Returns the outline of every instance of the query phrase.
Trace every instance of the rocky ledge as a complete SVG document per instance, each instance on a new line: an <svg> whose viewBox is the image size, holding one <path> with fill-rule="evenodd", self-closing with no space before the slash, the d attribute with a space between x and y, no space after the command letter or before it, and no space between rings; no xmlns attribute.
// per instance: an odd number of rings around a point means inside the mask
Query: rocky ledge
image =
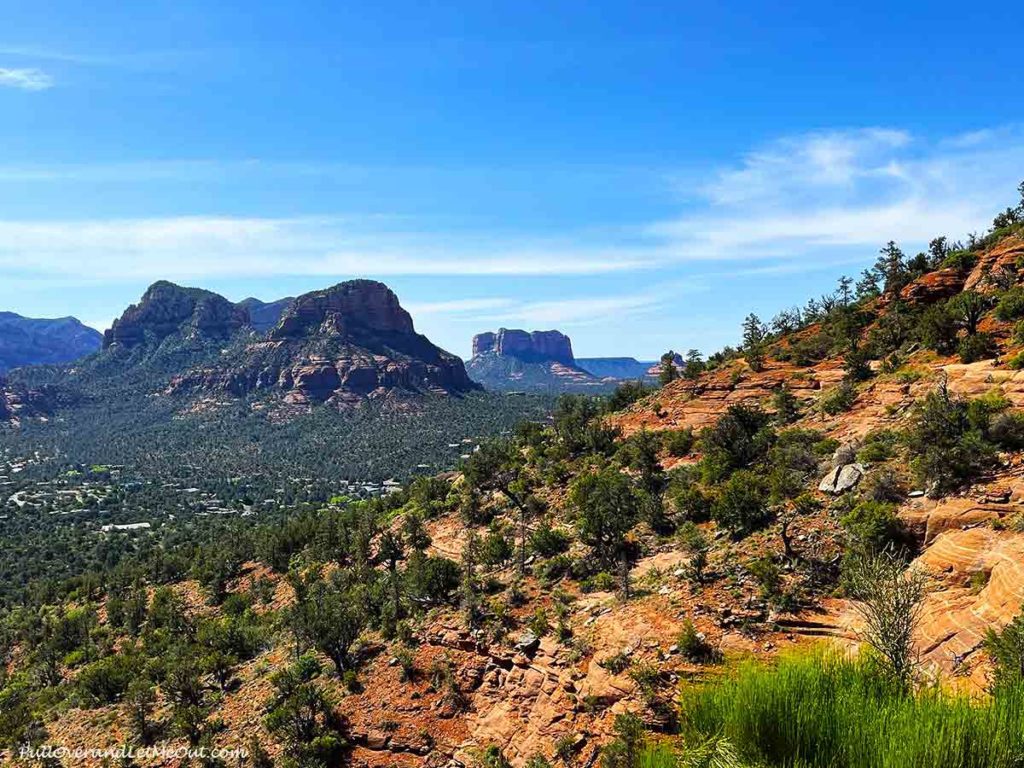
<svg viewBox="0 0 1024 768"><path fill-rule="evenodd" d="M469 379L461 360L431 343L425 336L416 333L411 316L401 307L397 296L383 283L358 279L300 296L285 310L277 324L266 334L217 364L174 378L171 391L201 390L227 392L241 397L262 391L281 393L288 404L328 403L348 407L367 399L379 399L408 394L459 394L480 388Z"/></svg>

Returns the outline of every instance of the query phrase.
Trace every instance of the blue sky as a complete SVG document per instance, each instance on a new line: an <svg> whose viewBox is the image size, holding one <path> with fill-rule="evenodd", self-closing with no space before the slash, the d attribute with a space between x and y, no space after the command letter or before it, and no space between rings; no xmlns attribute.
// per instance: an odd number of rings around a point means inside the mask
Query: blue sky
<svg viewBox="0 0 1024 768"><path fill-rule="evenodd" d="M1014 202L1024 171L1024 116L1020 113L1022 17L1008 4L919 3L789 4L594 2L154 3L18 3L0 1L0 307L34 316L74 315L102 327L160 277L214 289L233 299L292 295L353 277L374 277L392 285L422 331L444 347L466 356L473 333L495 327L558 328L571 334L577 354L655 357L667 348L712 350L737 339L740 319L752 309L764 317L829 289L841 273L857 274L890 237L915 252L933 235L984 230L996 210Z"/></svg>

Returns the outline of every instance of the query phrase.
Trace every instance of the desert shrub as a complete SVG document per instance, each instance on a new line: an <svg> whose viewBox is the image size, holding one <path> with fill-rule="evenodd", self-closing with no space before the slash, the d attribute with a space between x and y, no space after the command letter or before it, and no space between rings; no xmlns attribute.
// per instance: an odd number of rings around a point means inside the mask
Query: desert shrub
<svg viewBox="0 0 1024 768"><path fill-rule="evenodd" d="M671 503L677 514L683 521L704 522L710 519L711 509L711 500L705 492L695 483L686 481L674 482L670 485L669 496Z"/></svg>
<svg viewBox="0 0 1024 768"><path fill-rule="evenodd" d="M998 413L991 420L987 429L987 435L990 440L1002 448L1008 450L1019 450L1024 448L1024 413L1017 411Z"/></svg>
<svg viewBox="0 0 1024 768"><path fill-rule="evenodd" d="M1024 317L1024 288L1020 287L1014 287L1002 294L997 303L995 309L995 314L998 319L1004 321L1012 321Z"/></svg>
<svg viewBox="0 0 1024 768"><path fill-rule="evenodd" d="M862 481L859 488L861 496L866 500L880 502L899 502L903 500L907 491L903 476L895 470L885 467L881 467L871 472Z"/></svg>
<svg viewBox="0 0 1024 768"><path fill-rule="evenodd" d="M916 336L924 346L941 354L949 354L955 350L957 341L957 326L956 319L950 310L947 302L937 302L924 310L917 319Z"/></svg>
<svg viewBox="0 0 1024 768"><path fill-rule="evenodd" d="M712 506L712 518L735 538L740 538L768 524L771 519L771 513L768 507L768 494L765 481L760 474L747 470L740 470L731 475L727 481L722 484Z"/></svg>
<svg viewBox="0 0 1024 768"><path fill-rule="evenodd" d="M960 342L957 348L958 354L962 363L970 363L985 359L993 358L997 353L997 348L994 338L989 334L981 332L964 337Z"/></svg>
<svg viewBox="0 0 1024 768"><path fill-rule="evenodd" d="M707 565L710 548L710 542L703 532L692 521L687 521L677 530L682 549L688 555L689 559L687 566L688 577L697 584L702 583Z"/></svg>
<svg viewBox="0 0 1024 768"><path fill-rule="evenodd" d="M688 455L692 450L695 440L692 428L686 428L677 430L669 430L663 433L663 446L670 456L677 457L682 457Z"/></svg>
<svg viewBox="0 0 1024 768"><path fill-rule="evenodd" d="M701 431L700 448L704 455L700 465L706 482L716 482L728 476L731 472L748 467L765 455L773 442L775 435L770 426L771 416L761 409L737 405L730 407L714 426Z"/></svg>
<svg viewBox="0 0 1024 768"><path fill-rule="evenodd" d="M999 631L989 627L986 634L985 648L993 662L992 682L995 689L1018 687L1024 684L1024 613L1017 615L1011 623Z"/></svg>
<svg viewBox="0 0 1024 768"><path fill-rule="evenodd" d="M841 518L840 522L847 535L847 551L858 555L877 554L887 549L907 550L913 541L905 526L896 513L896 506L886 502L866 500L857 504Z"/></svg>
<svg viewBox="0 0 1024 768"><path fill-rule="evenodd" d="M961 249L952 252L947 255L941 263L941 268L952 268L961 271L967 271L974 267L978 258L977 254L970 251Z"/></svg>
<svg viewBox="0 0 1024 768"><path fill-rule="evenodd" d="M1024 351L1020 351L1007 360L1007 366L1014 370L1019 370L1024 369Z"/></svg>
<svg viewBox="0 0 1024 768"><path fill-rule="evenodd" d="M819 401L819 407L825 414L834 415L847 411L853 406L857 396L856 388L850 380L845 379L836 386L822 394Z"/></svg>
<svg viewBox="0 0 1024 768"><path fill-rule="evenodd" d="M714 662L720 660L720 653L708 642L703 634L698 631L690 619L686 619L684 622L676 641L680 654L690 662L702 664Z"/></svg>
<svg viewBox="0 0 1024 768"><path fill-rule="evenodd" d="M747 569L756 580L762 597L769 600L773 600L781 594L781 569L771 556L762 556L748 563Z"/></svg>
<svg viewBox="0 0 1024 768"><path fill-rule="evenodd" d="M906 435L907 445L913 457L911 467L920 481L929 486L932 493L940 493L955 489L991 465L994 455L993 447L969 418L967 401L949 393L944 385L925 396L916 407Z"/></svg>
<svg viewBox="0 0 1024 768"><path fill-rule="evenodd" d="M536 529L531 535L530 540L531 547L534 552L542 557L553 557L565 552L569 548L570 540L568 535L562 531L553 528L549 525L543 524Z"/></svg>
<svg viewBox="0 0 1024 768"><path fill-rule="evenodd" d="M479 558L482 563L489 566L500 566L505 564L513 558L513 542L505 526L493 522L487 534L480 543Z"/></svg>
<svg viewBox="0 0 1024 768"><path fill-rule="evenodd" d="M84 667L79 671L76 680L78 690L84 701L91 706L100 706L117 702L125 693L131 684L141 673L139 657L129 653L121 653L106 657Z"/></svg>
<svg viewBox="0 0 1024 768"><path fill-rule="evenodd" d="M857 453L857 460L866 463L877 463L886 461L893 458L898 448L901 436L893 430L883 429L870 431L865 437L863 444Z"/></svg>

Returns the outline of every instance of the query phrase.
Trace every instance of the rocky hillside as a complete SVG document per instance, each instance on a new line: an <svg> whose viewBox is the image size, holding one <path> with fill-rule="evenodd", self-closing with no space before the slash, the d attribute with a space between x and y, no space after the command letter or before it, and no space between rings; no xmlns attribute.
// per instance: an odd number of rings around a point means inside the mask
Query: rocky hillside
<svg viewBox="0 0 1024 768"><path fill-rule="evenodd" d="M56 371L49 382L70 392L86 390L97 400L125 389L180 398L183 409L199 398L221 395L265 399L290 407L322 403L347 408L369 399L401 402L422 394L459 394L479 389L467 376L461 360L439 349L414 330L412 319L385 285L370 281L350 281L325 290L267 304L250 299L236 304L217 294L162 281L152 285L137 304L131 305L103 336L101 354L81 365ZM43 374L29 373L24 378L35 383Z"/></svg>
<svg viewBox="0 0 1024 768"><path fill-rule="evenodd" d="M568 766L790 765L794 753L764 762L768 749L791 738L793 718L814 713L791 711L784 685L743 692L742 713L768 708L767 721L740 718L730 732L742 753L694 709L716 684L728 686L734 665L817 646L870 648L871 696L911 702L920 688L932 716L950 701L950 719L920 738L953 738L961 752L996 731L992 721L970 739L959 738L969 713L986 713L1018 685L1024 617L1024 206L1020 218L961 248L936 240L929 254L908 258L890 245L853 292L851 282L766 326L753 315L744 322L742 347L687 361L682 377L653 393L638 385L623 386L602 406L590 397L564 397L549 423L532 422L466 455L459 472L421 478L386 499L355 504L339 498L317 510L234 530L222 540L189 546L186 566L148 552L122 564L117 576L69 584L63 603L47 591L34 622L20 612L4 621L11 681L0 695L13 706L0 738L16 744L41 712L48 742L58 744L145 742L246 747L259 757L307 764L471 768ZM885 654L864 619L891 594L911 595L899 617L912 630L902 646L908 666ZM940 765L947 752L926 749L892 765ZM310 310L277 329L301 337L320 317ZM1019 709L1011 709L1009 730L1020 751ZM966 688L975 699L945 699ZM401 316L381 324L401 331Z"/></svg>
<svg viewBox="0 0 1024 768"><path fill-rule="evenodd" d="M257 337L218 359L215 365L190 371L172 380L171 392L222 392L240 396L279 392L289 404L328 403L346 408L367 399L391 398L425 393L456 394L472 391L478 387L468 378L461 359L442 350L415 331L411 316L401 307L395 294L381 283L359 279L298 297L284 310L276 324L264 335Z"/></svg>
<svg viewBox="0 0 1024 768"><path fill-rule="evenodd" d="M598 391L612 387L615 382L595 376L579 367L575 362L569 337L557 331L528 331L502 328L497 331L478 334L473 338L473 356L467 364L467 370L471 378L488 389L498 391Z"/></svg>
<svg viewBox="0 0 1024 768"><path fill-rule="evenodd" d="M56 319L40 319L28 318L9 312L0 312L0 375L16 367L31 365L56 365L69 363L97 351L100 347L102 337L100 333L71 317Z"/></svg>

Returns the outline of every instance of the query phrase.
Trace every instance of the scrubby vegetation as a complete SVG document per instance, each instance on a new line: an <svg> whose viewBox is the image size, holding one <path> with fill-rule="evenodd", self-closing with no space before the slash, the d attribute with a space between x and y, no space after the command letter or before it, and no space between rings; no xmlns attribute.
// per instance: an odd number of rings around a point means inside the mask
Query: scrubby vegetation
<svg viewBox="0 0 1024 768"><path fill-rule="evenodd" d="M835 292L763 323L753 314L744 321L742 348L662 359L663 392L628 383L608 398L569 395L551 403L482 399L430 404L411 422L363 413L342 428L335 415L317 411L290 425L274 425L257 415L186 416L172 428L142 420L153 478L115 477L143 452L134 437L103 455L126 460L116 471L93 455L103 439L92 412L81 441L57 451L67 424L31 426L4 446L7 467L20 455L18 491L41 482L76 491L74 504L54 501L46 516L6 506L0 644L0 746L43 742L55 711L106 710L141 745L174 738L196 746L215 743L225 728L217 709L248 676L266 676L259 725L285 767L335 765L352 745L339 703L373 689L366 670L383 654L399 679L452 718L469 711L481 675L467 675L448 651L496 647L488 673L517 667L542 642L553 644L567 665L585 661L631 681L642 715L619 714L599 760L609 768L663 765L837 766L1016 765L1021 760L1024 660L1021 619L986 641L995 665L991 698L973 702L922 686L911 641L927 585L908 564L920 544L896 512L908 494L941 496L962 489L1002 467L1000 452L1024 449L1024 421L995 381L983 397L961 398L943 381L921 381L936 355L987 356L1008 344L1004 326L1021 316L1013 284L920 304L907 298L915 280L936 269L969 270L983 241L955 245L940 238L924 253L909 259L891 242L859 282L843 277ZM783 657L776 665L739 664L722 651L711 620L757 644L785 613L814 604L823 594L850 598L864 618L863 652L857 660L821 653ZM729 396L752 371L772 376L780 359L805 367L830 356L831 388L798 397L788 383L726 408L696 429L667 421L621 434L622 408L663 414L658 399L698 397L709 370ZM644 656L641 644L598 657L580 631L612 607L664 591L686 596L673 610L673 648ZM861 439L831 440L833 421L864 405L875 382L895 383L909 395ZM381 479L399 465L408 482L365 494L341 481L373 469ZM86 509L116 526L148 506L146 533L120 535L74 517ZM672 655L704 680L685 684L682 709L676 707L677 688L659 666ZM570 764L580 743L567 734L529 765ZM445 651L417 655L426 630L463 631ZM572 688L575 712L599 715L608 704ZM222 440L202 464L168 467L171 463ZM480 765L509 765L500 748L481 749ZM1020 231L1023 213L1006 213L997 231ZM38 456L59 456L59 475L44 475ZM365 440L374 450L345 458L344 445ZM270 458L284 469L263 476L257 468ZM681 550L666 572L657 558ZM201 505L180 497L217 492ZM845 468L854 478L840 488L833 483ZM124 426L128 407L110 416ZM463 407L482 411L461 421ZM473 433L454 441L452 429Z"/></svg>

